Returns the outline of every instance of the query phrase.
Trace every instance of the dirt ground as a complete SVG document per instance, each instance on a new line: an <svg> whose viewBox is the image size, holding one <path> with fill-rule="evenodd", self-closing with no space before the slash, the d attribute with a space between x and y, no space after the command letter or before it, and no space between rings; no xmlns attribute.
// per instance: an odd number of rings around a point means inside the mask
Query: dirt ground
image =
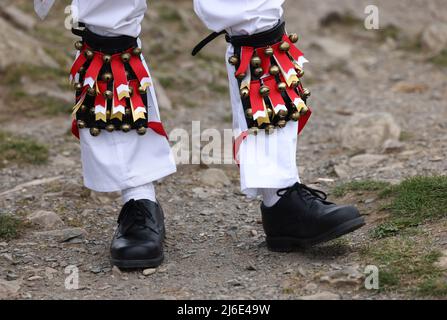
<svg viewBox="0 0 447 320"><path fill-rule="evenodd" d="M202 174L210 168L205 165L181 165L176 174L157 183L157 196L166 213L167 234L165 263L155 271L120 271L110 265L108 248L121 204L119 194L101 194L90 192L83 187L79 143L67 133L71 122L69 112L52 110L49 117L35 111L41 86L51 88L61 105L70 105L71 94L67 84L60 84L72 58L74 37L63 26L63 4L58 4L47 20L21 32L30 35L57 64L57 70L41 81L42 74L30 74L13 65L7 71L16 70L20 81L8 82L6 71L0 73L0 89L1 131L30 137L49 148L49 158L47 164L35 165L5 161L0 169L0 214L11 214L22 219L39 210L55 212L65 224L53 233L33 225L22 228L18 237L0 241L0 277L11 286L3 290L7 297L25 299L293 299L312 296L340 299L395 299L426 298L405 287L394 287L390 290L366 290L363 285L363 271L372 262L364 249L375 242L369 231L387 217L381 209L382 203L374 192L359 191L347 194L336 201L357 204L369 223L366 227L342 239L304 251L286 254L269 252L266 247L260 219L259 201L247 199L240 193L237 167L233 165L217 166L229 178L229 185L204 185ZM300 33L300 47L311 62L306 67L305 83L312 91L311 106L314 111L310 122L299 139L298 161L301 179L306 183L331 193L337 185L354 180L374 179L396 184L408 177L418 175L444 175L447 169L447 120L447 68L436 59L439 53L418 45L423 30L434 23L447 23L447 7L444 1L334 1L288 0L285 6L288 31ZM153 1L143 25L142 37L145 53L157 82L156 89L163 88L160 108L165 126L169 132L175 128L191 129L191 121L201 121L201 128L231 129L231 119L224 59L225 42L221 39L212 44L197 58L190 57L189 53L194 44L208 33L193 14L191 1ZM359 114L386 113L391 115L392 127L398 128L398 140L385 148L366 145L364 150L353 150L343 144L343 130ZM417 227L409 240L442 251L447 249L446 218ZM365 5L375 2L380 10L380 30L366 30L363 24ZM64 285L66 266L76 266L79 270L79 290L67 290ZM31 15L30 6L24 1L14 1L15 6ZM17 94L18 88L24 91L25 99ZM21 99L21 105L13 104L14 99Z"/></svg>

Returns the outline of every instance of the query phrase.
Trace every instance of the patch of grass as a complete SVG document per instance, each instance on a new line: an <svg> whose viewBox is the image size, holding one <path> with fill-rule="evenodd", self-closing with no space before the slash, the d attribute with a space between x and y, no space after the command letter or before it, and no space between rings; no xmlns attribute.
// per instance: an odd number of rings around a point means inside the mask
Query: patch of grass
<svg viewBox="0 0 447 320"><path fill-rule="evenodd" d="M403 142L412 140L414 138L414 134L410 132L406 131L402 131L399 137L399 141Z"/></svg>
<svg viewBox="0 0 447 320"><path fill-rule="evenodd" d="M0 130L0 167L8 162L12 162L24 164L34 164L38 165L46 163L48 159L49 153L47 147L29 138L21 137L14 136L8 133L2 132Z"/></svg>
<svg viewBox="0 0 447 320"><path fill-rule="evenodd" d="M20 110L25 115L28 117L36 117L44 115L47 116L53 116L61 114L70 114L72 109L72 105L66 102L56 98L47 96L31 96L26 93L22 88L12 88L8 93L9 100L16 110Z"/></svg>
<svg viewBox="0 0 447 320"><path fill-rule="evenodd" d="M5 240L10 240L18 237L19 232L23 225L22 221L19 219L9 215L0 214L0 239Z"/></svg>
<svg viewBox="0 0 447 320"><path fill-rule="evenodd" d="M342 13L336 12L332 12L326 16L322 19L320 21L320 25L324 27L328 27L337 26L335 25L350 27L358 25L359 26L363 26L363 21L355 16L352 12L346 12Z"/></svg>
<svg viewBox="0 0 447 320"><path fill-rule="evenodd" d="M430 62L438 66L445 67L447 67L447 50L443 50L441 53L434 57L430 59Z"/></svg>
<svg viewBox="0 0 447 320"><path fill-rule="evenodd" d="M386 182L370 180L362 180L360 181L354 181L343 184L336 187L333 191L333 195L337 197L341 197L345 196L348 192L367 191L373 192L382 191L389 187L391 185Z"/></svg>
<svg viewBox="0 0 447 320"><path fill-rule="evenodd" d="M379 269L379 286L381 291L394 291L418 293L425 296L438 296L442 294L447 287L446 285L442 286L440 282L444 273L433 264L440 258L440 253L435 250L427 250L428 246L418 241L402 238L394 237L373 243L363 250L362 255L366 262L371 265L376 265Z"/></svg>
<svg viewBox="0 0 447 320"><path fill-rule="evenodd" d="M398 40L399 39L401 35L401 31L397 26L390 24L383 27L380 27L379 31L378 29L379 39L379 40L384 41L389 38L396 40Z"/></svg>
<svg viewBox="0 0 447 320"><path fill-rule="evenodd" d="M159 14L161 20L172 22L173 21L181 21L181 17L180 14L176 8L170 6L162 5L163 6L159 6L158 10Z"/></svg>

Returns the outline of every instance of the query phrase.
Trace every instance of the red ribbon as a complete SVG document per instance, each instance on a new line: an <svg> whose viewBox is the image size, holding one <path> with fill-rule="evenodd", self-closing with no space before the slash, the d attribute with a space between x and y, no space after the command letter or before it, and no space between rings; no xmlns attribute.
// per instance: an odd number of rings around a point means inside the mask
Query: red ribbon
<svg viewBox="0 0 447 320"><path fill-rule="evenodd" d="M102 54L100 53L95 52L95 54L91 63L86 73L84 82L85 84L85 80L86 80L90 78L94 81L92 85L94 88L94 83L95 83L98 77L100 69L102 68L103 63Z"/></svg>
<svg viewBox="0 0 447 320"><path fill-rule="evenodd" d="M114 91L117 91L119 97L118 88L122 85L126 85L127 87L127 79L124 65L121 59L121 54L117 54L112 56L111 66L114 79Z"/></svg>
<svg viewBox="0 0 447 320"><path fill-rule="evenodd" d="M132 56L129 62L130 65L141 85L142 78L149 78L149 75L147 71L142 62L141 58L138 56L132 55Z"/></svg>
<svg viewBox="0 0 447 320"><path fill-rule="evenodd" d="M299 57L303 56L304 55L303 52L298 49L292 41L291 43L291 41L287 35L284 35L283 37L283 41L285 41L289 43L290 45L289 53L292 57L294 60L298 61Z"/></svg>
<svg viewBox="0 0 447 320"><path fill-rule="evenodd" d="M263 98L260 93L260 82L258 81L252 81L250 87L250 102L253 115L260 111L264 112L265 111L264 102Z"/></svg>
<svg viewBox="0 0 447 320"><path fill-rule="evenodd" d="M82 66L84 65L87 60L85 56L83 51L82 51L73 64L70 73L71 79L74 79L76 75L79 71Z"/></svg>
<svg viewBox="0 0 447 320"><path fill-rule="evenodd" d="M241 74L246 73L252 58L254 52L254 48L252 47L242 47L241 50L240 65L237 71L236 72L236 77L240 75Z"/></svg>

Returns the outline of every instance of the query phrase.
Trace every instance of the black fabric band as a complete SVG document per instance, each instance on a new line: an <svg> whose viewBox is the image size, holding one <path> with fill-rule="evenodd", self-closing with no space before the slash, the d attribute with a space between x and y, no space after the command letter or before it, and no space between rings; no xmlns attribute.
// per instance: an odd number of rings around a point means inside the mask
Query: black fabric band
<svg viewBox="0 0 447 320"><path fill-rule="evenodd" d="M106 54L114 54L119 53L138 46L137 39L133 37L122 35L124 36L109 37L103 36L96 34L89 30L90 29L84 28L86 29L73 29L72 32L76 35L80 36L87 45L95 51L102 52Z"/></svg>
<svg viewBox="0 0 447 320"><path fill-rule="evenodd" d="M274 44L280 42L282 38L285 33L285 22L280 21L276 26L269 30L259 33L251 35L233 36L226 35L226 40L230 43L235 47L240 47L244 46L257 48L266 47Z"/></svg>
<svg viewBox="0 0 447 320"><path fill-rule="evenodd" d="M193 56L197 55L206 45L221 35L225 34L226 41L230 43L235 47L247 46L254 47L265 47L277 43L281 41L282 37L285 33L285 21L279 21L277 25L273 28L269 30L259 33L251 35L235 36L231 36L224 30L220 32L214 32L212 33L196 45L192 51Z"/></svg>

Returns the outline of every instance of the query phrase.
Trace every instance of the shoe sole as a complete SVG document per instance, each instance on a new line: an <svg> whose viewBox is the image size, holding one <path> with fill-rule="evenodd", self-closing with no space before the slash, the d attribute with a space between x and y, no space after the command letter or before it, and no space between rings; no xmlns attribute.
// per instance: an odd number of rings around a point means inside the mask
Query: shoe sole
<svg viewBox="0 0 447 320"><path fill-rule="evenodd" d="M139 260L126 260L110 259L112 265L117 267L121 269L134 269L151 268L155 268L159 267L162 263L164 259L164 255L161 256L156 258L151 259Z"/></svg>
<svg viewBox="0 0 447 320"><path fill-rule="evenodd" d="M294 251L298 249L304 249L323 243L330 241L352 232L364 226L365 225L365 221L363 217L361 217L348 221L325 233L317 237L311 238L278 237L268 237L267 235L266 241L268 249L275 252L290 252Z"/></svg>

